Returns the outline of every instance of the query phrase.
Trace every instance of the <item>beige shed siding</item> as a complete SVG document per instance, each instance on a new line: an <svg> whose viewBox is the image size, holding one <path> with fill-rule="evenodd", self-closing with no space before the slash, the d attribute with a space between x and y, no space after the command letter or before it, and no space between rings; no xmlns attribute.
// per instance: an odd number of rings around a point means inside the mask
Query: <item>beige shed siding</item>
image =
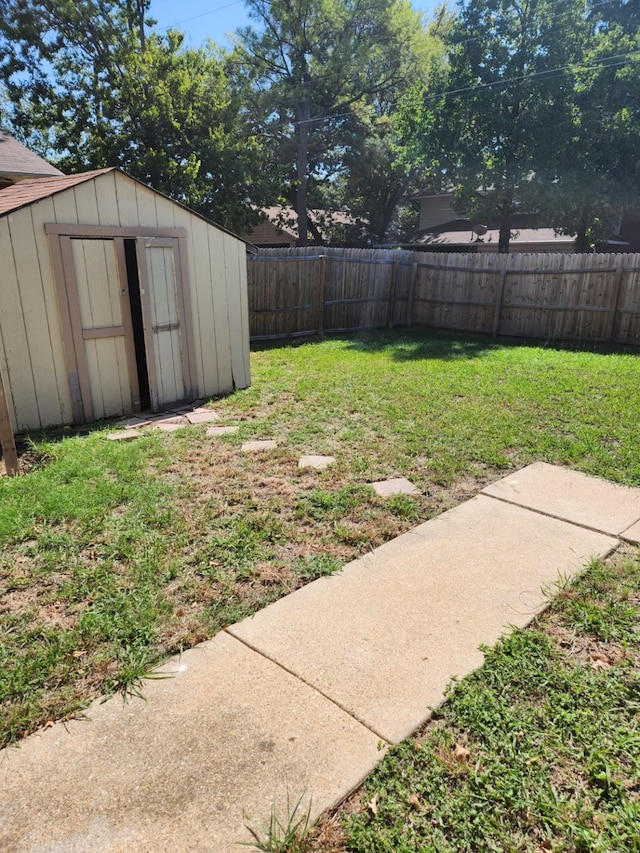
<svg viewBox="0 0 640 853"><path fill-rule="evenodd" d="M48 238L44 229L46 223L77 225L139 227L177 227L187 229L186 248L198 396L209 396L249 385L247 298L245 244L118 172L107 172L0 218L0 256L3 260L2 291L0 302L0 350L6 366L5 381L14 430L21 432L72 421L72 409Z"/></svg>

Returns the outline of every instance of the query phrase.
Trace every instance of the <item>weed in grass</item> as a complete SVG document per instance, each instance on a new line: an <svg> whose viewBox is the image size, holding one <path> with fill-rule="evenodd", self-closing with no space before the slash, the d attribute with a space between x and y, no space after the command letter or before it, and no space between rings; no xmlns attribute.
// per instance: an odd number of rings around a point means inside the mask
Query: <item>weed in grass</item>
<svg viewBox="0 0 640 853"><path fill-rule="evenodd" d="M312 581L321 577L330 575L341 569L342 563L330 554L316 554L303 557L294 563L294 568L296 572L303 581Z"/></svg>
<svg viewBox="0 0 640 853"><path fill-rule="evenodd" d="M292 806L289 792L287 791L286 817L281 818L274 803L271 810L269 825L264 828L256 828L246 821L250 818L245 814L245 825L253 838L254 842L238 842L242 846L250 847L263 853L309 853L312 849L309 837L311 826L311 815L312 803L310 799L306 808L302 805L305 797L304 791Z"/></svg>

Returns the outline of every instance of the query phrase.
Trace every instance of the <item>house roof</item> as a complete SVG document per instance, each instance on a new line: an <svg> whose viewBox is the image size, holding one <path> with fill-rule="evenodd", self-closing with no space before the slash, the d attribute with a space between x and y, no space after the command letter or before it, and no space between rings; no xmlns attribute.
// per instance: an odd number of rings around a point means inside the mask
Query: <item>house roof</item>
<svg viewBox="0 0 640 853"><path fill-rule="evenodd" d="M65 176L60 173L60 177L47 177L27 179L19 182L0 191L0 217L35 202L43 199L115 169L107 168L69 176Z"/></svg>
<svg viewBox="0 0 640 853"><path fill-rule="evenodd" d="M278 243L285 246L298 239L297 212L291 207L276 205L271 207L260 209L267 218L256 225L251 233L250 238L253 243ZM322 233L327 224L352 225L358 224L359 220L344 211L331 210L309 209L308 214L309 218L318 229Z"/></svg>
<svg viewBox="0 0 640 853"><path fill-rule="evenodd" d="M424 232L410 241L417 245L443 246L486 247L499 244L499 229L488 229L484 235L480 238L469 228L468 232L453 230L435 232ZM553 228L517 228L512 231L511 245L518 247L524 245L535 247L542 244L561 247L573 245L575 236L557 235Z"/></svg>
<svg viewBox="0 0 640 853"><path fill-rule="evenodd" d="M0 175L19 178L24 177L36 177L62 175L63 173L45 160L29 150L6 132L0 131Z"/></svg>

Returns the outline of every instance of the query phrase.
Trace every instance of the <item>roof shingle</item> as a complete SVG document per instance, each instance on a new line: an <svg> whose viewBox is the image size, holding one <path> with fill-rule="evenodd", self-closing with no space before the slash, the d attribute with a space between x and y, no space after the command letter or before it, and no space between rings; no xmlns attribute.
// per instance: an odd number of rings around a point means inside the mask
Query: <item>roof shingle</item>
<svg viewBox="0 0 640 853"><path fill-rule="evenodd" d="M33 177L55 176L63 174L60 170L50 164L45 160L29 150L6 132L0 131L0 175L11 177L20 177L24 176Z"/></svg>
<svg viewBox="0 0 640 853"><path fill-rule="evenodd" d="M60 173L61 177L37 178L24 180L17 183L0 191L0 217L35 202L96 177L109 171L113 171L115 167L110 167L69 176L65 176Z"/></svg>

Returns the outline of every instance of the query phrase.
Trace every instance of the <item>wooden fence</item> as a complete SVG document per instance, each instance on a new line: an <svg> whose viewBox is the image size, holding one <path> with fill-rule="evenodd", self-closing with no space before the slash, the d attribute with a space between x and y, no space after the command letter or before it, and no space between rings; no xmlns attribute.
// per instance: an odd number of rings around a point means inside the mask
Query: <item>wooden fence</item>
<svg viewBox="0 0 640 853"><path fill-rule="evenodd" d="M418 326L558 341L598 342L619 345L640 345L640 254L462 254L411 252L388 250L306 248L265 250L248 259L250 331L254 341L398 326Z"/></svg>

